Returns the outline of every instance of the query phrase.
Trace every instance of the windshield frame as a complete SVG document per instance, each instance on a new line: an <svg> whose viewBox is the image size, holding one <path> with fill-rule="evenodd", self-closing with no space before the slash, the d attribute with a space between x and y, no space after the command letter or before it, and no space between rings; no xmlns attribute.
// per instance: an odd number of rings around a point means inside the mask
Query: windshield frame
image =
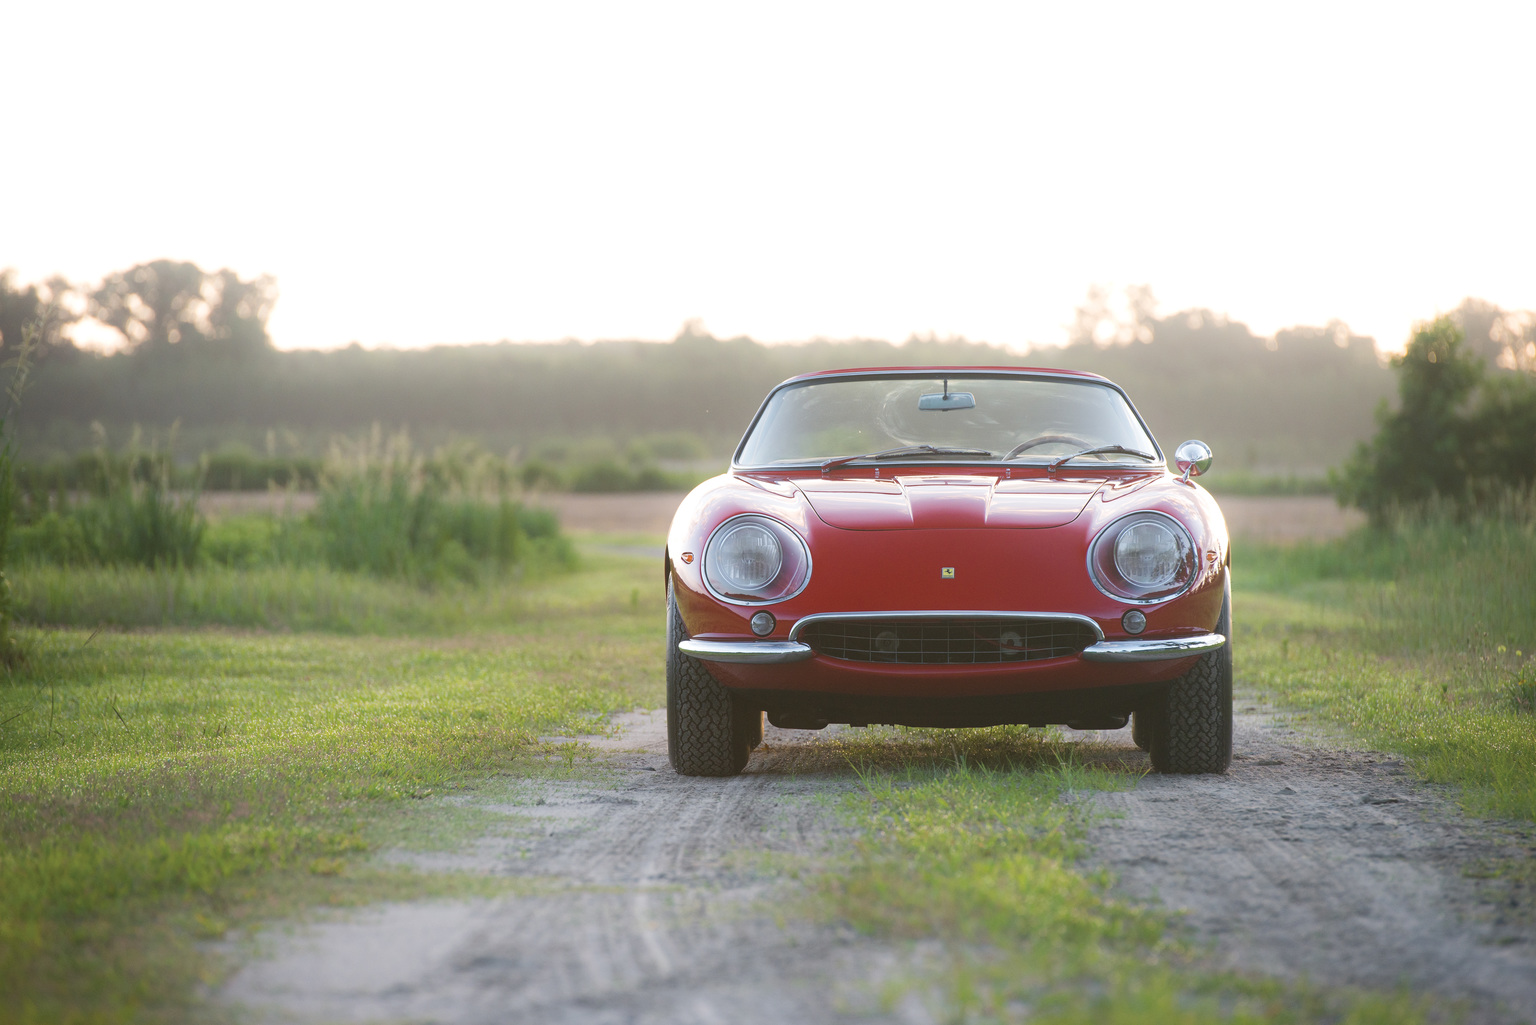
<svg viewBox="0 0 1536 1025"><path fill-rule="evenodd" d="M777 394L791 388L838 381L877 378L927 379L950 374L958 378L1032 379L1046 381L1066 381L1111 389L1119 394L1152 444L1158 462L1148 462L1133 458L1085 463L1066 463L1053 472L1069 469L1114 469L1167 470L1167 459L1154 434L1125 390L1117 384L1102 377L1047 370L1010 370L998 368L936 367L913 367L825 373L795 377L782 382L770 390L749 423L733 453L730 470L734 472L765 472L822 469L825 458L810 459L803 462L750 465L741 463L741 453L767 408ZM994 467L1046 467L1055 457L1050 456L982 459L973 457L920 456L875 460L860 458L839 464L838 469L860 466L957 465Z"/></svg>

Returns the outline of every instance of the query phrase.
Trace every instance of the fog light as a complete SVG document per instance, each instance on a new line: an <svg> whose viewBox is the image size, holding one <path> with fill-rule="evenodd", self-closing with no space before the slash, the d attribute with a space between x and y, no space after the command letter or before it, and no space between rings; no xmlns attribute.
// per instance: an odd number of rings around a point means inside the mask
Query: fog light
<svg viewBox="0 0 1536 1025"><path fill-rule="evenodd" d="M775 618L771 613L764 611L759 611L752 616L750 623L753 633L758 636L766 636L772 633L776 624Z"/></svg>
<svg viewBox="0 0 1536 1025"><path fill-rule="evenodd" d="M1141 611L1133 609L1126 611L1122 617L1122 626L1127 633L1134 635L1140 634L1146 628L1146 617Z"/></svg>

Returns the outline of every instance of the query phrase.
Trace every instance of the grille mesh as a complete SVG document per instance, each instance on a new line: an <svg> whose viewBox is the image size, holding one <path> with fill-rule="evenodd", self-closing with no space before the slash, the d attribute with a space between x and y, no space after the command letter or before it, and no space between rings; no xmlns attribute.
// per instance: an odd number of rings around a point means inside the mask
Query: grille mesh
<svg viewBox="0 0 1536 1025"><path fill-rule="evenodd" d="M865 620L837 620L812 623L797 636L821 655L854 661L908 664L976 664L1024 662L1075 655L1098 639L1090 627L1077 621L1045 619L971 619L885 620L873 618Z"/></svg>

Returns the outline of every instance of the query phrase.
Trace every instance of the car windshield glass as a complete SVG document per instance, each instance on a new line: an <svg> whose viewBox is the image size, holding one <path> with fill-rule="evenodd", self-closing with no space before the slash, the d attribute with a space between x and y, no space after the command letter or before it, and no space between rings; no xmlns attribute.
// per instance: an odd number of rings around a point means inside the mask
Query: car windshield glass
<svg viewBox="0 0 1536 1025"><path fill-rule="evenodd" d="M739 450L740 466L790 465L881 454L912 447L913 451L893 461L916 460L1048 462L1091 449L1120 447L1074 459L1070 466L1108 462L1147 463L1158 450L1119 390L1094 381L1013 376L871 376L807 381L786 387L773 394ZM968 450L963 456L943 451Z"/></svg>

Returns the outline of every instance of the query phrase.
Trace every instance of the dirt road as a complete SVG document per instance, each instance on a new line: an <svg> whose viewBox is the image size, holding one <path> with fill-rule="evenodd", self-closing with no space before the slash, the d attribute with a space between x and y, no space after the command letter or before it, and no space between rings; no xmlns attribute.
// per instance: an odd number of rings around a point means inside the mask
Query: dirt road
<svg viewBox="0 0 1536 1025"><path fill-rule="evenodd" d="M778 921L767 909L796 887L758 864L765 852L813 857L839 834L837 820L817 797L856 782L813 734L770 729L748 773L728 781L679 777L666 766L664 711L626 716L627 732L618 742L604 742L617 777L586 784L541 782L474 803L509 816L513 829L452 854L395 854L395 858L427 870L479 870L542 882L538 892L489 900L396 904L267 939L271 956L250 963L230 980L222 999L245 1006L258 1021L348 1022L352 1021L601 1023L832 1022L844 1020L836 1006L870 1008L862 981L894 970L895 954L849 933Z"/></svg>
<svg viewBox="0 0 1536 1025"><path fill-rule="evenodd" d="M1460 813L1448 789L1419 783L1396 758L1340 747L1251 702L1238 705L1235 764L1226 776L1181 777L1146 775L1132 791L1092 795L1093 804L1110 813L1091 831L1092 861L1114 871L1121 894L1185 911L1185 926L1211 945L1215 962L1237 970L1382 990L1403 986L1471 1002L1469 1021L1536 1021L1536 936L1531 909L1509 904L1510 893L1499 885L1470 878L1501 858L1536 856L1536 830L1469 820Z"/></svg>
<svg viewBox="0 0 1536 1025"><path fill-rule="evenodd" d="M663 712L626 716L623 737L601 742L614 771L591 783L527 783L462 799L507 816L508 830L451 853L391 855L426 870L468 869L528 880L527 892L488 899L390 905L271 934L220 994L261 1021L363 1021L640 1023L930 1021L932 1009L916 998L882 1011L876 998L882 983L900 975L913 952L775 913L775 904L797 892L773 856L813 860L842 837L840 821L820 797L856 784L822 734L772 730L742 777L724 781L680 778L665 765ZM1443 792L1416 782L1393 759L1341 749L1295 731L1275 714L1249 704L1238 714L1237 761L1227 777L1145 777L1129 792L1077 796L1108 812L1092 830L1093 859L1118 872L1122 894L1187 910L1186 927L1211 949L1212 963L1255 973L1391 990L1400 984L1469 1001L1474 1022L1536 1021L1536 929L1498 904L1502 891L1466 877L1467 870L1503 853L1530 853L1531 839L1463 819ZM1078 736L1106 745L1100 756L1138 767L1146 762L1122 733Z"/></svg>

